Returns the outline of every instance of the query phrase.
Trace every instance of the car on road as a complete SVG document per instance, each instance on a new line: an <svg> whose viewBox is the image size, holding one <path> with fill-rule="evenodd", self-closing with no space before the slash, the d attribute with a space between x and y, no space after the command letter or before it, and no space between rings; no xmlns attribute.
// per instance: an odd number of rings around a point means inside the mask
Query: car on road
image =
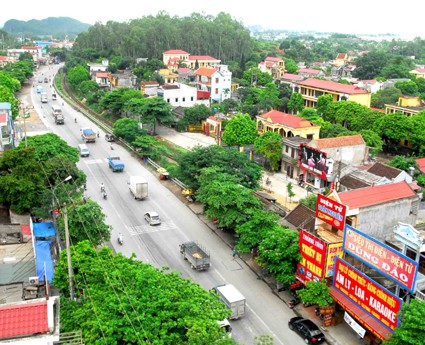
<svg viewBox="0 0 425 345"><path fill-rule="evenodd" d="M317 325L310 320L300 317L294 317L289 320L288 325L289 328L299 334L304 340L306 344L318 344L323 343L325 339L324 335Z"/></svg>
<svg viewBox="0 0 425 345"><path fill-rule="evenodd" d="M109 142L114 142L115 140L115 136L113 134L107 133L105 135L105 140Z"/></svg>
<svg viewBox="0 0 425 345"><path fill-rule="evenodd" d="M144 214L144 218L148 223L148 224L152 226L153 225L160 225L161 223L161 219L158 213L156 212L150 211L152 212L147 212Z"/></svg>

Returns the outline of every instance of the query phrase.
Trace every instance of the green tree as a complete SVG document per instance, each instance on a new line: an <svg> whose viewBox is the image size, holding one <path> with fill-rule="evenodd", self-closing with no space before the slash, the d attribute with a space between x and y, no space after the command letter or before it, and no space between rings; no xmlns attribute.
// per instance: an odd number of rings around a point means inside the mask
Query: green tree
<svg viewBox="0 0 425 345"><path fill-rule="evenodd" d="M223 341L223 333L216 320L222 320L230 315L230 311L219 300L216 294L210 293L190 280L183 279L178 273L168 272L166 268L158 269L132 257L128 258L120 254L115 256L107 245L97 251L88 240L70 247L74 271L74 286L81 294L76 301L65 298L61 298L61 331L66 332L81 329L84 344L99 344L107 342L113 344L125 343L130 345L143 344L229 344L229 340ZM62 255L55 271L54 285L59 288L63 297L69 295L68 286L68 273L66 255Z"/></svg>
<svg viewBox="0 0 425 345"><path fill-rule="evenodd" d="M408 96L414 96L418 95L418 85L413 81L399 81L395 83L394 87L400 90L403 95Z"/></svg>
<svg viewBox="0 0 425 345"><path fill-rule="evenodd" d="M362 136L367 146L371 147L375 151L382 151L383 144L383 140L381 138L378 133L377 133L372 130L363 130L359 132Z"/></svg>
<svg viewBox="0 0 425 345"><path fill-rule="evenodd" d="M293 92L291 96L287 105L289 111L290 110L294 115L294 113L296 114L300 112L304 107L304 101L300 93L296 92Z"/></svg>
<svg viewBox="0 0 425 345"><path fill-rule="evenodd" d="M290 200L291 203L291 198L295 196L296 195L293 190L293 185L290 181L287 185L287 194Z"/></svg>
<svg viewBox="0 0 425 345"><path fill-rule="evenodd" d="M353 132L344 127L340 124L333 124L329 122L323 122L325 123L321 126L320 133L320 138L332 138L340 136L344 136L356 134Z"/></svg>
<svg viewBox="0 0 425 345"><path fill-rule="evenodd" d="M320 96L318 97L317 106L317 111L320 116L325 116L328 114L328 110L333 101L332 95L328 94L326 95Z"/></svg>
<svg viewBox="0 0 425 345"><path fill-rule="evenodd" d="M250 218L248 210L252 208L260 208L262 205L258 198L252 194L252 190L241 185L238 177L222 171L218 167L202 168L199 178L200 187L196 192L196 197L204 206L204 213L211 219L217 219L219 227L234 228L246 222Z"/></svg>
<svg viewBox="0 0 425 345"><path fill-rule="evenodd" d="M90 79L90 75L88 69L80 65L79 65L75 67L74 67L68 71L67 76L68 81L70 85L74 90L78 90L80 84L85 81L89 81Z"/></svg>
<svg viewBox="0 0 425 345"><path fill-rule="evenodd" d="M411 141L414 151L420 156L425 155L425 111L422 111L417 114L409 118L411 125L410 141Z"/></svg>
<svg viewBox="0 0 425 345"><path fill-rule="evenodd" d="M369 80L373 79L381 74L382 69L386 66L389 60L389 57L387 53L380 51L372 51L368 53L361 56L356 59L356 68L353 72L353 76L360 79L364 79Z"/></svg>
<svg viewBox="0 0 425 345"><path fill-rule="evenodd" d="M306 282L306 288L301 290L297 291L297 295L302 299L303 303L314 305L317 304L321 307L330 307L333 303L333 299L330 294L330 290L327 284L326 280L321 282L311 281Z"/></svg>
<svg viewBox="0 0 425 345"><path fill-rule="evenodd" d="M389 340L383 342L386 345L404 345L408 344L423 345L424 343L423 330L425 326L425 318L422 316L425 315L425 303L419 299L413 298L409 304L404 303L402 309L400 313L400 326L395 329L391 336Z"/></svg>
<svg viewBox="0 0 425 345"><path fill-rule="evenodd" d="M21 214L30 210L37 205L37 195L41 193L44 189L44 183L43 173L40 167L40 163L36 158L35 149L32 147L20 147L4 151L3 155L0 159L0 202L7 206L14 211Z"/></svg>
<svg viewBox="0 0 425 345"><path fill-rule="evenodd" d="M208 167L216 167L229 174L237 176L241 184L247 188L254 189L258 188L258 181L261 177L262 171L261 167L247 159L246 155L233 148L227 149L220 146L213 145L207 147L195 146L192 150L182 154L177 157L178 167L176 170L176 177L190 187L195 190L199 188L199 183L198 179L200 174L201 169Z"/></svg>
<svg viewBox="0 0 425 345"><path fill-rule="evenodd" d="M318 114L316 109L312 108L304 108L297 116L301 117L313 123L313 124L321 126L324 122L324 120Z"/></svg>
<svg viewBox="0 0 425 345"><path fill-rule="evenodd" d="M282 157L282 138L278 133L274 132L265 132L255 139L254 144L254 148L255 152L262 154L269 160L272 171L276 171L279 167L279 163Z"/></svg>
<svg viewBox="0 0 425 345"><path fill-rule="evenodd" d="M112 229L110 225L105 224L106 217L100 205L88 198L85 203L67 206L69 232L71 243L75 244L82 241L87 240L94 246L101 245L109 241ZM58 226L63 239L65 235L63 213L62 211L58 217Z"/></svg>
<svg viewBox="0 0 425 345"><path fill-rule="evenodd" d="M15 93L20 90L21 90L21 83L17 79L12 77L7 73L3 71L0 70L0 85L7 87L11 92Z"/></svg>
<svg viewBox="0 0 425 345"><path fill-rule="evenodd" d="M222 141L229 146L244 146L248 145L253 144L258 135L255 121L252 120L248 114L237 114L230 119L227 123L224 131L222 137Z"/></svg>
<svg viewBox="0 0 425 345"><path fill-rule="evenodd" d="M310 194L306 196L308 197L303 198L299 200L299 203L304 205L308 207L313 210L316 210L317 200L317 195L315 194Z"/></svg>
<svg viewBox="0 0 425 345"><path fill-rule="evenodd" d="M406 172L410 172L410 167L415 167L417 166L416 162L416 158L412 156L408 157L399 155L396 155L387 163L391 166L402 170Z"/></svg>
<svg viewBox="0 0 425 345"><path fill-rule="evenodd" d="M142 98L141 92L127 87L122 87L105 94L100 100L99 105L105 109L109 110L112 114L116 115L120 115L124 111L131 111L127 109L129 103L137 100ZM131 112L136 115L140 115L141 113Z"/></svg>
<svg viewBox="0 0 425 345"><path fill-rule="evenodd" d="M376 94L372 94L371 106L381 109L384 108L385 104L395 104L399 99L399 98L402 94L401 90L398 89L394 87L390 87L382 90L379 90Z"/></svg>
<svg viewBox="0 0 425 345"><path fill-rule="evenodd" d="M0 102L6 102L11 104L12 118L15 120L19 113L19 103L18 99L16 99L13 93L8 87L1 85L0 86Z"/></svg>
<svg viewBox="0 0 425 345"><path fill-rule="evenodd" d="M95 81L91 80L86 80L88 81L84 81L79 84L79 92L85 96L86 99L90 93L94 93L99 90L99 86L98 85Z"/></svg>
<svg viewBox="0 0 425 345"><path fill-rule="evenodd" d="M133 145L136 149L139 154L143 156L148 157L154 160L158 160L161 157L166 156L169 152L166 146L165 146L156 138L152 136L146 135L140 135L133 141Z"/></svg>
<svg viewBox="0 0 425 345"><path fill-rule="evenodd" d="M144 133L146 133L146 131L143 132L140 128L139 125L138 121L136 119L126 118L121 118L114 123L113 130L114 135L123 139L127 142L131 144L135 141L138 136Z"/></svg>
<svg viewBox="0 0 425 345"><path fill-rule="evenodd" d="M77 148L69 146L62 138L57 135L53 133L48 133L41 135L31 136L27 138L27 147L33 147L35 151L36 159L39 161L46 161L54 157L65 158L75 163L79 161L79 152ZM24 147L25 143L21 141L18 147Z"/></svg>
<svg viewBox="0 0 425 345"><path fill-rule="evenodd" d="M295 74L298 72L299 68L295 60L288 58L284 58L285 64L285 66L286 72L291 74Z"/></svg>
<svg viewBox="0 0 425 345"><path fill-rule="evenodd" d="M248 220L243 223L238 225L235 230L239 237L238 244L237 242L236 249L240 252L245 253L249 253L253 248L258 248L260 244L264 239L266 234L271 230L275 229L280 218L277 214L266 211L262 209L256 208L250 209L252 210L247 210L250 216Z"/></svg>
<svg viewBox="0 0 425 345"><path fill-rule="evenodd" d="M372 128L375 132L380 133L387 150L396 150L399 146L400 140L404 139L408 139L411 132L411 123L409 119L403 114L398 112L396 113L391 113L378 119L373 125Z"/></svg>
<svg viewBox="0 0 425 345"><path fill-rule="evenodd" d="M278 226L266 233L264 238L259 247L259 255L257 258L258 263L272 274L277 281L285 285L289 285L293 281L296 267L301 258L299 251L299 233L300 232L288 229L282 226Z"/></svg>

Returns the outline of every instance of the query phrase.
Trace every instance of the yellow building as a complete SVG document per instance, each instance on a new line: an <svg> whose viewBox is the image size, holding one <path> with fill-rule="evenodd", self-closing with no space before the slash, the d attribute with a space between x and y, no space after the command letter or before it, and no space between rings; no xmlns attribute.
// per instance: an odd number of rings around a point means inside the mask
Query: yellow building
<svg viewBox="0 0 425 345"><path fill-rule="evenodd" d="M215 58L207 55L191 55L185 51L181 50L169 50L163 53L163 62L167 67L170 72L177 72L180 64L184 64L187 68L192 69L203 68L211 68L219 64L220 64L221 60Z"/></svg>
<svg viewBox="0 0 425 345"><path fill-rule="evenodd" d="M164 83L167 84L172 84L176 83L179 75L172 72L168 69L161 69L160 68L159 73L164 79Z"/></svg>
<svg viewBox="0 0 425 345"><path fill-rule="evenodd" d="M371 99L371 93L356 86L339 83L331 81L310 78L297 83L298 91L302 96L304 100L304 106L307 108L312 108L317 106L318 97L325 95L332 95L333 101L338 101L345 100L352 101L365 106L370 107Z"/></svg>
<svg viewBox="0 0 425 345"><path fill-rule="evenodd" d="M400 96L398 102L395 104L385 104L386 114L399 112L407 116L412 116L420 112L425 110L425 105L420 97L414 96Z"/></svg>
<svg viewBox="0 0 425 345"><path fill-rule="evenodd" d="M259 134L267 132L277 132L283 137L290 137L297 136L308 139L319 139L320 126L315 125L307 120L298 116L293 115L275 110L273 110L256 117L257 129Z"/></svg>
<svg viewBox="0 0 425 345"><path fill-rule="evenodd" d="M335 60L334 61L333 65L336 66L340 66L338 67L345 65L349 62L349 57L347 53L338 53L338 54Z"/></svg>
<svg viewBox="0 0 425 345"><path fill-rule="evenodd" d="M285 72L285 62L282 58L272 57L267 57L265 60L259 63L258 67L263 73L267 73L271 74L274 80L280 80L282 76Z"/></svg>

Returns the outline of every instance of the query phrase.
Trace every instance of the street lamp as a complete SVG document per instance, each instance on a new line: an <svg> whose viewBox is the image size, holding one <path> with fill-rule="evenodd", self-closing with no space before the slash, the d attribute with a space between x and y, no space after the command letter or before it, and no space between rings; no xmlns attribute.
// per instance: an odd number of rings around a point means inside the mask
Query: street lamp
<svg viewBox="0 0 425 345"><path fill-rule="evenodd" d="M20 116L22 120L23 117L24 125L24 133L25 147L27 147L27 139L26 122L26 111L29 110L34 109L34 106L23 106L22 102L21 104L22 114ZM19 129L22 131L22 128ZM21 134L22 136L22 133Z"/></svg>

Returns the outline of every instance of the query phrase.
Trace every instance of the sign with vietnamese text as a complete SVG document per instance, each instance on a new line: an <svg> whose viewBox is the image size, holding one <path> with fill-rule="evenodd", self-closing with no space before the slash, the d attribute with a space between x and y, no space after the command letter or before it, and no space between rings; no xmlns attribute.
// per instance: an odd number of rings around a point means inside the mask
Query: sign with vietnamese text
<svg viewBox="0 0 425 345"><path fill-rule="evenodd" d="M304 282L313 280L314 281L320 281L324 278L325 268L325 261L326 257L327 249L326 243L309 233L301 229L299 243L300 247L300 251L302 258L300 262L297 267L297 276L300 280Z"/></svg>
<svg viewBox="0 0 425 345"><path fill-rule="evenodd" d="M342 231L344 230L346 210L346 206L326 197L326 196L319 194L317 199L316 210L316 217L325 222Z"/></svg>
<svg viewBox="0 0 425 345"><path fill-rule="evenodd" d="M393 330L399 325L399 319L397 315L401 308L402 304L402 300L341 259L337 257L335 259L335 273L333 281L333 286L357 304L369 314L389 329Z"/></svg>
<svg viewBox="0 0 425 345"><path fill-rule="evenodd" d="M344 251L355 257L366 264L370 267L378 271L387 277L411 292L414 292L418 267L418 263L392 248L352 227L347 225L344 235Z"/></svg>
<svg viewBox="0 0 425 345"><path fill-rule="evenodd" d="M336 243L332 243L327 245L328 249L327 254L325 269L325 277L330 277L334 275L335 259L336 255L337 256L342 258L344 252L343 249L343 242L340 242Z"/></svg>
<svg viewBox="0 0 425 345"><path fill-rule="evenodd" d="M327 163L326 165L327 158L327 154L319 150L308 146L304 144L300 144L300 154L299 152L300 159L300 165L301 169L319 177L324 180L326 180L327 168Z"/></svg>

